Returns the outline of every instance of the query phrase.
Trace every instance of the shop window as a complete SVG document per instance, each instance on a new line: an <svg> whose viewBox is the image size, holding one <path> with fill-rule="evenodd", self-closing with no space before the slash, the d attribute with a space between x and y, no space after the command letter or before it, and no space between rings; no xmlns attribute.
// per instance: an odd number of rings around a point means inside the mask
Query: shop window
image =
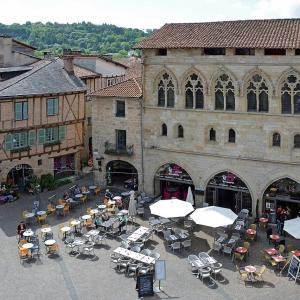
<svg viewBox="0 0 300 300"><path fill-rule="evenodd" d="M116 103L116 117L125 117L125 101L117 100Z"/></svg>
<svg viewBox="0 0 300 300"><path fill-rule="evenodd" d="M225 55L226 53L226 49L224 48L204 48L204 55Z"/></svg>
<svg viewBox="0 0 300 300"><path fill-rule="evenodd" d="M167 49L161 48L159 49L157 49L156 52L156 56L167 56Z"/></svg>
<svg viewBox="0 0 300 300"><path fill-rule="evenodd" d="M294 137L294 148L300 148L300 134L296 134Z"/></svg>
<svg viewBox="0 0 300 300"><path fill-rule="evenodd" d="M212 141L216 141L216 132L212 127L209 132L209 140Z"/></svg>
<svg viewBox="0 0 300 300"><path fill-rule="evenodd" d="M235 51L235 55L243 55L250 56L255 55L255 49L249 48L236 48Z"/></svg>
<svg viewBox="0 0 300 300"><path fill-rule="evenodd" d="M258 74L254 74L249 81L247 89L247 108L248 112L268 112L269 107L268 104L268 94L269 90L266 83L265 79L260 75Z"/></svg>
<svg viewBox="0 0 300 300"><path fill-rule="evenodd" d="M235 131L232 129L229 130L228 138L228 142L231 143L235 143L236 137Z"/></svg>
<svg viewBox="0 0 300 300"><path fill-rule="evenodd" d="M178 128L178 138L183 138L184 136L184 130L182 125L179 125Z"/></svg>
<svg viewBox="0 0 300 300"><path fill-rule="evenodd" d="M234 87L232 79L226 74L221 74L223 75L219 76L216 82L215 89L215 109L218 110L223 110L234 111L235 109L235 100Z"/></svg>
<svg viewBox="0 0 300 300"><path fill-rule="evenodd" d="M185 107L188 109L196 108L197 109L203 109L204 104L203 87L203 86L200 79L198 75L193 73L187 77L185 87Z"/></svg>
<svg viewBox="0 0 300 300"><path fill-rule="evenodd" d="M162 124L162 136L167 136L167 125L166 124Z"/></svg>
<svg viewBox="0 0 300 300"><path fill-rule="evenodd" d="M300 114L300 79L298 74L295 73L288 76L287 77L282 84L281 93L281 110L283 114Z"/></svg>
<svg viewBox="0 0 300 300"><path fill-rule="evenodd" d="M286 49L280 49L273 48L269 49L264 49L264 55L286 55Z"/></svg>
<svg viewBox="0 0 300 300"><path fill-rule="evenodd" d="M175 89L172 78L171 77L168 73L164 73L161 77L158 86L158 106L163 107L167 106L168 107L174 107L175 103Z"/></svg>
<svg viewBox="0 0 300 300"><path fill-rule="evenodd" d="M279 133L274 133L272 139L272 146L276 147L280 147L281 145L281 137Z"/></svg>

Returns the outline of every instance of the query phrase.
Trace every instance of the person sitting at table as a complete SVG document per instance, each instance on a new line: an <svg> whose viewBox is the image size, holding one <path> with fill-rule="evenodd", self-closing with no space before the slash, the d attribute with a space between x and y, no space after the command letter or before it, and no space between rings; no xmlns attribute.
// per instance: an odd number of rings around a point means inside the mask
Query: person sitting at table
<svg viewBox="0 0 300 300"><path fill-rule="evenodd" d="M23 236L23 234L26 230L26 223L25 225L24 221L21 221L17 227L17 232L20 238L24 237Z"/></svg>
<svg viewBox="0 0 300 300"><path fill-rule="evenodd" d="M81 194L81 191L78 185L76 185L74 189L75 194Z"/></svg>
<svg viewBox="0 0 300 300"><path fill-rule="evenodd" d="M125 226L127 222L127 217L123 215L120 215L119 218L119 223L120 221L119 228L119 233L121 233L123 229L124 225Z"/></svg>
<svg viewBox="0 0 300 300"><path fill-rule="evenodd" d="M96 229L100 226L102 222L101 218L97 215L95 218L94 222Z"/></svg>
<svg viewBox="0 0 300 300"><path fill-rule="evenodd" d="M111 200L113 196L112 193L108 190L110 189L106 189L105 196L107 198Z"/></svg>
<svg viewBox="0 0 300 300"><path fill-rule="evenodd" d="M120 210L124 209L123 208L123 203L122 199L118 199L116 202L117 208Z"/></svg>
<svg viewBox="0 0 300 300"><path fill-rule="evenodd" d="M64 191L63 198L66 200L70 198L70 197L69 193L66 191L65 193Z"/></svg>
<svg viewBox="0 0 300 300"><path fill-rule="evenodd" d="M110 217L109 216L106 212L103 212L101 216L102 220L102 221L106 221L109 220Z"/></svg>

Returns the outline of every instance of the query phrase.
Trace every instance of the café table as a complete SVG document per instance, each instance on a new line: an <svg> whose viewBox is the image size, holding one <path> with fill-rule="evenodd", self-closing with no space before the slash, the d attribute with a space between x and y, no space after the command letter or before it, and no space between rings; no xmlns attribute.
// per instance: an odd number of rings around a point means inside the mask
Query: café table
<svg viewBox="0 0 300 300"><path fill-rule="evenodd" d="M280 269L280 264L286 261L286 258L281 255L275 255L270 257L277 263L277 268Z"/></svg>
<svg viewBox="0 0 300 300"><path fill-rule="evenodd" d="M92 218L91 217L90 215L84 215L80 218L85 221Z"/></svg>
<svg viewBox="0 0 300 300"><path fill-rule="evenodd" d="M24 231L23 236L24 237L25 237L28 242L32 239L31 238L34 234L34 232L30 229L28 229Z"/></svg>
<svg viewBox="0 0 300 300"><path fill-rule="evenodd" d="M269 221L268 218L261 217L260 219L259 217L259 222L262 223L267 223Z"/></svg>
<svg viewBox="0 0 300 300"><path fill-rule="evenodd" d="M85 195L89 195L90 193L90 191L83 191L82 194Z"/></svg>
<svg viewBox="0 0 300 300"><path fill-rule="evenodd" d="M78 199L79 199L84 196L83 195L82 193L81 193L77 194L74 196Z"/></svg>
<svg viewBox="0 0 300 300"><path fill-rule="evenodd" d="M95 190L97 187L98 186L92 185L90 187L89 185L89 190Z"/></svg>
<svg viewBox="0 0 300 300"><path fill-rule="evenodd" d="M271 233L270 238L273 242L276 247L277 242L280 238L280 236L276 234L272 234Z"/></svg>
<svg viewBox="0 0 300 300"><path fill-rule="evenodd" d="M277 254L278 252L279 251L274 248L266 248L265 250L264 248L264 253L265 251L268 255L272 256Z"/></svg>
<svg viewBox="0 0 300 300"><path fill-rule="evenodd" d="M74 226L74 230L76 234L77 232L77 226L80 225L81 222L78 220L73 220L69 223L73 226Z"/></svg>
<svg viewBox="0 0 300 300"><path fill-rule="evenodd" d="M120 247L119 247L114 250L114 253L121 255L121 256L130 258L137 261L141 262L145 264L154 264L155 262L155 258L145 255Z"/></svg>
<svg viewBox="0 0 300 300"><path fill-rule="evenodd" d="M240 254L244 254L247 253L248 249L245 247L238 247L235 249L235 253L236 252Z"/></svg>
<svg viewBox="0 0 300 300"><path fill-rule="evenodd" d="M70 232L71 228L72 227L66 226L65 226L59 229L61 230L59 231L63 232L64 235L63 238L66 238L68 232Z"/></svg>
<svg viewBox="0 0 300 300"><path fill-rule="evenodd" d="M48 253L49 251L49 247L55 244L56 244L56 240L52 239L48 239L50 240L45 240L44 243L46 247L47 251Z"/></svg>
<svg viewBox="0 0 300 300"><path fill-rule="evenodd" d="M26 223L29 224L33 223L34 221L35 214L31 212L29 212L24 215L24 216L26 220Z"/></svg>
<svg viewBox="0 0 300 300"><path fill-rule="evenodd" d="M113 200L116 201L121 201L122 199L122 197L120 196L117 196L113 197Z"/></svg>
<svg viewBox="0 0 300 300"><path fill-rule="evenodd" d="M35 245L32 243L26 243L22 245L22 248L28 249L29 250L30 249Z"/></svg>
<svg viewBox="0 0 300 300"><path fill-rule="evenodd" d="M151 231L150 229L146 227L140 226L140 227L129 236L128 236L127 240L131 242L135 242L139 240L142 236L150 232Z"/></svg>
<svg viewBox="0 0 300 300"><path fill-rule="evenodd" d="M39 216L41 216L46 215L46 211L38 211L36 214Z"/></svg>
<svg viewBox="0 0 300 300"><path fill-rule="evenodd" d="M41 232L45 234L48 233L50 233L52 231L51 227L43 227L45 228L41 228Z"/></svg>
<svg viewBox="0 0 300 300"><path fill-rule="evenodd" d="M98 208L101 212L102 211L106 209L106 205L104 204L100 204L99 206L98 204Z"/></svg>
<svg viewBox="0 0 300 300"><path fill-rule="evenodd" d="M256 271L256 267L255 267L251 265L247 265L249 266L245 266L245 268L244 268L247 273L248 277L251 281L255 281L254 274Z"/></svg>
<svg viewBox="0 0 300 300"><path fill-rule="evenodd" d="M99 213L99 210L97 209L91 209L90 213L93 214L94 219L96 215L97 214Z"/></svg>
<svg viewBox="0 0 300 300"><path fill-rule="evenodd" d="M298 257L300 256L300 250L294 250L290 252L295 256Z"/></svg>
<svg viewBox="0 0 300 300"><path fill-rule="evenodd" d="M56 205L56 209L57 215L63 215L63 211L64 205L60 204L58 205Z"/></svg>

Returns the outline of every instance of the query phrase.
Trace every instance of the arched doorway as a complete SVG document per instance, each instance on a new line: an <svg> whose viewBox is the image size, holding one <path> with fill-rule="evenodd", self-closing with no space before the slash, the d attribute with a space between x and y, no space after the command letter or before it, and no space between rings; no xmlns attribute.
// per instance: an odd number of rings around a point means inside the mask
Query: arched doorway
<svg viewBox="0 0 300 300"><path fill-rule="evenodd" d="M276 222L276 213L277 209L281 206L284 210L289 212L286 215L287 218L293 218L297 217L300 211L300 184L294 180L289 178L283 178L273 182L273 183L268 186L263 195L263 211L268 214L269 222L274 223Z"/></svg>
<svg viewBox="0 0 300 300"><path fill-rule="evenodd" d="M106 175L107 185L112 186L129 189L132 190L137 190L138 188L138 173L136 168L131 164L125 161L117 160L113 160L115 161L110 161L106 166Z"/></svg>
<svg viewBox="0 0 300 300"><path fill-rule="evenodd" d="M183 200L186 200L187 193L189 185L194 192L194 185L192 179L188 173L180 166L174 163L169 163L160 167L157 171L155 175L154 182L154 195L161 195L163 199L169 199L173 197Z"/></svg>
<svg viewBox="0 0 300 300"><path fill-rule="evenodd" d="M214 205L229 208L235 212L239 213L241 209L248 209L250 214L252 214L252 200L250 192L246 184L237 176L231 172L226 171L217 174L213 178L209 180L206 190L206 202L210 205Z"/></svg>
<svg viewBox="0 0 300 300"><path fill-rule="evenodd" d="M10 184L16 185L18 186L20 190L24 190L27 184L32 178L34 173L33 174L33 170L31 166L27 164L19 164L10 170L7 176L7 183Z"/></svg>

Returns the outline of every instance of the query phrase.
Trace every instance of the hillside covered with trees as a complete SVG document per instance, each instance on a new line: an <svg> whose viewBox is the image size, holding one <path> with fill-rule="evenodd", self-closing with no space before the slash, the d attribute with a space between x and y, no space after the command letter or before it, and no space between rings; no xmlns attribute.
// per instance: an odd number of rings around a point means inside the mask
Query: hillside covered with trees
<svg viewBox="0 0 300 300"><path fill-rule="evenodd" d="M133 45L139 41L152 31L150 30L143 31L139 29L123 28L108 24L96 25L89 22L66 24L52 23L48 22L45 24L39 22L35 23L27 22L24 24L14 24L10 25L0 24L0 34L7 34L17 39L37 47L39 51L50 50L57 54L61 54L64 48L69 48L73 50L80 50L86 53L91 53L95 52L99 53L117 53L120 55L126 55Z"/></svg>

